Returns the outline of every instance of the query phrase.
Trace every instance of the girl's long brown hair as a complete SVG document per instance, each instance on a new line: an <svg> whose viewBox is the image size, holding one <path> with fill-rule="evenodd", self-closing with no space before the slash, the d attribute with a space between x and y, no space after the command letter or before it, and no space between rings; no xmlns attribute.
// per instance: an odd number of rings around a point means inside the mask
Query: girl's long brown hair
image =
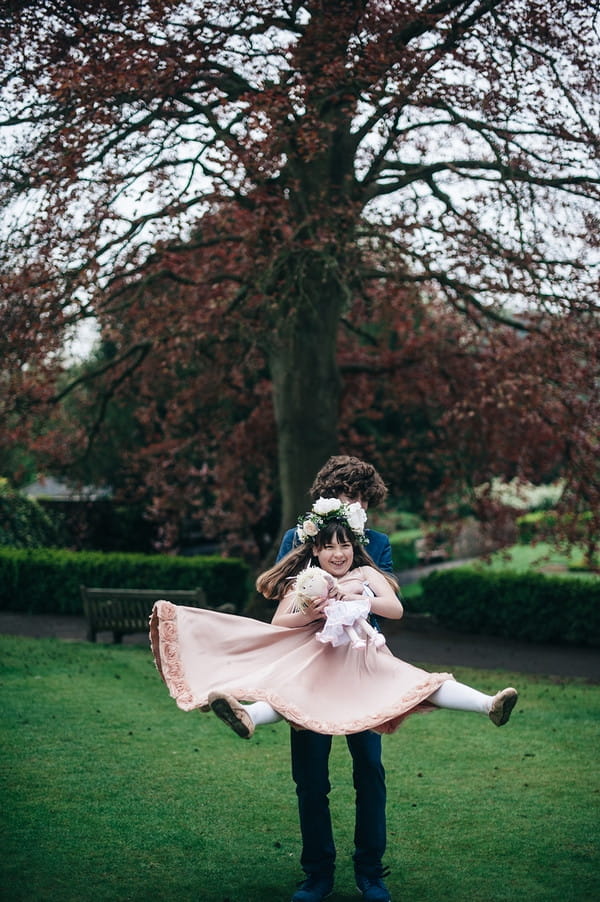
<svg viewBox="0 0 600 902"><path fill-rule="evenodd" d="M257 591L262 594L265 598L279 601L283 596L290 585L291 580L316 560L313 554L313 548L320 550L334 539L340 542L348 542L352 544L354 556L351 570L363 566L371 566L384 576L396 592L400 589L396 580L377 566L361 544L357 542L355 536L345 523L332 519L327 522L315 537L313 542L303 544L293 549L283 558L268 570L259 575L256 582Z"/></svg>

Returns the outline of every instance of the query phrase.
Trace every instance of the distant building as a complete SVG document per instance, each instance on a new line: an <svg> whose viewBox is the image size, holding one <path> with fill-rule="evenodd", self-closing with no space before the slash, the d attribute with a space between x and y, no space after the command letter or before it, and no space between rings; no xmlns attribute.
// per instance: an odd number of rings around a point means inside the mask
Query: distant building
<svg viewBox="0 0 600 902"><path fill-rule="evenodd" d="M41 477L22 491L27 497L39 500L64 501L93 501L112 498L112 492L110 488L100 488L92 486L74 487L52 476Z"/></svg>

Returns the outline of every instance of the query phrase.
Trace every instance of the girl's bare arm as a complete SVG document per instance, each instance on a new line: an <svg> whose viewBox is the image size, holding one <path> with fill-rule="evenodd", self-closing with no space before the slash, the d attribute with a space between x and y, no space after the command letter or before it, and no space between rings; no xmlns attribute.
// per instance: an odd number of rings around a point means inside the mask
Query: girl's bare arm
<svg viewBox="0 0 600 902"><path fill-rule="evenodd" d="M361 582L367 582L375 595L371 600L371 609L373 613L389 619L401 619L404 613L402 604L394 590L383 575L373 568L368 566L364 566L356 570L352 571L345 577L338 581L340 590L344 592L344 581L347 580L350 590L354 589L355 580L360 573ZM355 595L345 594L345 598L360 597L360 592Z"/></svg>

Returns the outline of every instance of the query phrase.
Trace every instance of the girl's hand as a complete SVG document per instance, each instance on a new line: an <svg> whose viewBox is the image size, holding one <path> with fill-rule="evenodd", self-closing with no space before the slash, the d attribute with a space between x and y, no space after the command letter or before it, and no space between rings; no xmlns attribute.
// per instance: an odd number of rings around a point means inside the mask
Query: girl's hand
<svg viewBox="0 0 600 902"><path fill-rule="evenodd" d="M309 608L307 610L307 614L311 615L312 619L326 619L325 607L331 601L330 596L326 595L324 596L318 597L311 600Z"/></svg>
<svg viewBox="0 0 600 902"><path fill-rule="evenodd" d="M355 576L348 574L339 580L338 581L338 592L341 597L349 597L362 594L363 590L363 582Z"/></svg>
<svg viewBox="0 0 600 902"><path fill-rule="evenodd" d="M348 593L344 593L341 599L342 601L347 602L359 601L368 603L370 610L371 604L371 599L361 593L355 593L352 592Z"/></svg>
<svg viewBox="0 0 600 902"><path fill-rule="evenodd" d="M326 615L324 611L325 606L329 603L330 599L325 596L312 600L306 611L290 611L290 596L292 589L282 599L279 604L271 621L274 625L283 626L292 628L306 626L316 620L326 619Z"/></svg>

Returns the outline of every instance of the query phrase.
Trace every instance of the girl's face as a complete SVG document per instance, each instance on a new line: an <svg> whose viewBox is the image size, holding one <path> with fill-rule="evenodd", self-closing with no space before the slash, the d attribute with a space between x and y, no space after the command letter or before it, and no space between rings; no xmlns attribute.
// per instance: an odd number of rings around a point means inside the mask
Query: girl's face
<svg viewBox="0 0 600 902"><path fill-rule="evenodd" d="M348 541L340 540L336 537L332 537L321 549L315 548L313 552L318 561L319 566L324 570L336 578L340 578L346 574L350 569L353 563L354 553L352 543Z"/></svg>

